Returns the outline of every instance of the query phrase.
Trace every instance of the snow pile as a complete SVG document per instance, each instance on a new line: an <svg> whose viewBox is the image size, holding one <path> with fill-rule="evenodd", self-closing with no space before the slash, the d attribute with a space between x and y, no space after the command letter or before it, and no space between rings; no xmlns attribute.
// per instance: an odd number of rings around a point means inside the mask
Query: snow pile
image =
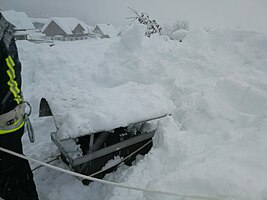
<svg viewBox="0 0 267 200"><path fill-rule="evenodd" d="M104 71L103 63L102 62L97 66L98 63L94 64L90 59L93 55L86 57L80 54L84 52L77 48L77 55L70 55L72 52L67 52L67 58L63 53L59 44L52 48L45 46L30 44L26 44L24 49L20 52L22 56L29 53L37 52L37 55L33 56L30 62L37 69L29 72L30 77L25 76L27 80L34 80L28 85L36 84L33 89L44 91L40 94L47 99L52 108L52 112L55 118L57 124L60 139L74 138L95 132L105 131L120 127L129 125L131 123L138 122L172 113L175 107L171 101L165 97L167 93L163 90L165 89L158 84L148 85L126 82L115 87L114 85L115 81L106 77L102 84L104 87L95 86L90 79L90 74L96 71L94 79L99 83L98 77L105 75L112 74ZM133 29L127 37L127 33L118 43L111 45L108 51L113 51L136 52L142 47L141 40L142 28L136 33ZM108 62L105 66L112 70L117 68L113 61L104 57ZM139 74L138 71L131 80L134 81ZM82 47L80 43L76 48ZM126 76L129 70L125 70ZM95 49L91 48L89 53ZM115 49L111 46L118 46ZM30 52L33 47L34 51ZM97 56L99 52L95 52ZM118 69L121 66L117 65ZM42 56L40 59L40 52Z"/></svg>
<svg viewBox="0 0 267 200"><path fill-rule="evenodd" d="M153 85L152 94L156 94L160 87L165 88L164 97L176 104L176 109L172 116L160 121L158 130L154 138L154 145L152 149L146 156L142 157L131 167L122 166L117 171L106 176L108 180L146 188L151 188L184 194L203 195L209 195L219 197L226 196L230 199L255 200L265 200L267 196L267 162L266 158L267 146L267 78L267 37L266 33L261 33L238 30L219 30L206 32L199 30L190 31L182 42L169 40L156 36L145 38L141 33L141 27L134 27L125 33L121 39L77 41L73 42L57 42L54 48L22 42L18 42L21 60L23 65L24 89L25 96L37 107L38 98L47 94L68 98L71 93L75 94L80 86L76 80L83 80L84 96L96 93L107 92L121 88L136 90L140 87ZM78 179L43 168L34 173L38 191L42 199L70 199L149 200L174 199L171 197L127 190L94 183L84 188ZM25 140L25 150L26 154L44 159L52 154L56 154L56 150L49 138L49 133L43 133L53 126L43 127L49 119L39 119L33 115L33 121L35 126L37 142L32 146ZM71 83L71 92L66 87L66 82ZM53 164L64 167L60 161ZM123 112L117 106L118 113ZM58 95L55 91L62 91ZM127 113L129 117L134 113Z"/></svg>
<svg viewBox="0 0 267 200"><path fill-rule="evenodd" d="M188 31L186 30L181 29L181 30L174 31L172 34L172 39L177 40L181 42L182 42L182 41L186 36L188 33Z"/></svg>
<svg viewBox="0 0 267 200"><path fill-rule="evenodd" d="M137 82L146 84L153 83L157 82L159 77L165 75L165 70L161 63L160 58L154 57L153 52L151 55L151 48L147 49L145 44L151 44L151 42L148 38L144 36L145 26L143 25L135 25L126 31L117 43L112 44L104 54L104 58L98 67L95 75L95 78L100 85L117 85L124 84L128 82ZM165 45L163 39L157 37L157 39L161 40L162 45Z"/></svg>
<svg viewBox="0 0 267 200"><path fill-rule="evenodd" d="M49 103L51 107L53 115L57 123L58 129L58 135L61 139L74 138L92 133L111 130L120 127L125 127L132 123L134 123L163 116L172 113L175 108L172 102L165 97L163 88L159 85L150 85L146 86L135 83L129 83L127 84L112 88L99 89L73 88L68 84L63 96L59 92L55 94L50 94Z"/></svg>
<svg viewBox="0 0 267 200"><path fill-rule="evenodd" d="M225 78L217 82L217 87L216 87L219 97L226 103L233 108L234 108L243 113L251 114L260 115L267 113L267 92L259 88L249 84L241 80L236 79L232 78Z"/></svg>

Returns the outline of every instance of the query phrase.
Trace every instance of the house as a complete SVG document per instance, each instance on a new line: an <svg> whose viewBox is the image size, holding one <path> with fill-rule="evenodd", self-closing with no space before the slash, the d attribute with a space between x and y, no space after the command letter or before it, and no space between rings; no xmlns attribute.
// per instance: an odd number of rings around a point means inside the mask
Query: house
<svg viewBox="0 0 267 200"><path fill-rule="evenodd" d="M93 32L94 33L99 37L102 38L109 38L116 37L118 33L117 29L112 25L110 24L98 24L94 27Z"/></svg>
<svg viewBox="0 0 267 200"><path fill-rule="evenodd" d="M93 31L93 27L89 25L87 25L88 29L89 33L88 31L88 36L91 38L96 38L97 37L95 33Z"/></svg>
<svg viewBox="0 0 267 200"><path fill-rule="evenodd" d="M16 40L23 40L28 39L29 31L33 31L35 29L31 21L28 17L26 13L22 12L17 12L13 10L5 10L7 11L3 11L2 13L6 20L10 22L12 26L14 32L14 36Z"/></svg>
<svg viewBox="0 0 267 200"><path fill-rule="evenodd" d="M50 37L51 39L62 40L71 40L84 39L88 37L89 30L87 25L82 21L75 18L55 17L53 17L46 23L42 29L42 33L43 33L47 36L45 37Z"/></svg>
<svg viewBox="0 0 267 200"><path fill-rule="evenodd" d="M42 32L41 31L44 26L49 20L50 19L40 18L31 18L31 21L34 26L36 31L38 32Z"/></svg>

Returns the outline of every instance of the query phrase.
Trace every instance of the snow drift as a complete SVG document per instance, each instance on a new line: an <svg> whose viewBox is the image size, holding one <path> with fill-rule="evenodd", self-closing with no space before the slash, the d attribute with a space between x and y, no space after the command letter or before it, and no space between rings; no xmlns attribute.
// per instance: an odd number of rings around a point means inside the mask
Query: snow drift
<svg viewBox="0 0 267 200"><path fill-rule="evenodd" d="M166 115L172 113L175 107L171 101L167 99L164 95L165 92L161 86L156 84L147 86L134 83L129 83L117 87L93 90L82 88L72 88L68 84L63 96L59 92L56 94L49 94L49 103L51 106L52 112L59 129L57 132L60 139L76 138L77 137L99 132L106 131L121 127L125 127L133 123L139 122L150 119Z"/></svg>
<svg viewBox="0 0 267 200"><path fill-rule="evenodd" d="M47 94L52 94L60 89L62 97L68 97L70 93L66 87L67 82L71 83L72 88L79 88L78 79L84 80L85 92L89 94L91 90L99 92L129 84L135 82L132 86L156 84L165 89L164 96L175 104L176 108L172 116L160 121L158 130L154 138L154 146L148 154L139 160L131 167L123 166L113 173L106 176L108 180L144 187L188 194L208 195L220 197L225 196L235 199L252 200L267 200L267 162L266 158L267 146L267 138L266 134L267 126L267 37L266 33L261 33L238 30L217 30L208 32L200 30L189 31L183 42L167 40L158 36L146 38L139 34L141 27L136 27L126 32L121 38L115 39L93 40L66 42L57 42L55 46L51 48L45 45L37 45L22 41L18 42L20 57L23 65L24 89L25 97L32 102L36 111L40 97ZM40 199L91 199L95 200L106 199L113 200L126 199L130 200L173 199L170 197L144 193L122 189L94 183L87 187L83 187L80 181L63 174L43 168L35 172L35 178ZM50 140L49 133L53 127L43 124L49 124L49 119L38 119L37 116L32 116L37 136L37 142L32 146L24 139L26 154L43 160L57 152ZM53 164L64 167L60 161Z"/></svg>

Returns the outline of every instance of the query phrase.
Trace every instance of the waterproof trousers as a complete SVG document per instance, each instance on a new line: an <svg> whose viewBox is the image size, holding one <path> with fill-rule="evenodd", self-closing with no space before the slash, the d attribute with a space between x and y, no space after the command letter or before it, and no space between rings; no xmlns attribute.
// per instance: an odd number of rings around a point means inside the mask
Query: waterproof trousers
<svg viewBox="0 0 267 200"><path fill-rule="evenodd" d="M37 195L35 184L33 180L33 175L28 161L0 151L0 197L6 200L38 200L38 193ZM23 154L21 138L24 132L24 127L16 131L11 133L0 135L0 146L2 147L18 153Z"/></svg>

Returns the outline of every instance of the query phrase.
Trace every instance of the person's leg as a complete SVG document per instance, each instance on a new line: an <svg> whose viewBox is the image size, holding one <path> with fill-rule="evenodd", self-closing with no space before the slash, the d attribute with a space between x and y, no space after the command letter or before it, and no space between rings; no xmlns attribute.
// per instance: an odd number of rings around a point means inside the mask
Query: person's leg
<svg viewBox="0 0 267 200"><path fill-rule="evenodd" d="M33 177L28 161L16 157L0 151L0 196L6 200L37 200L38 196L34 182ZM24 128L12 133L0 135L0 146L2 147L18 153L23 154L21 139L23 134Z"/></svg>

